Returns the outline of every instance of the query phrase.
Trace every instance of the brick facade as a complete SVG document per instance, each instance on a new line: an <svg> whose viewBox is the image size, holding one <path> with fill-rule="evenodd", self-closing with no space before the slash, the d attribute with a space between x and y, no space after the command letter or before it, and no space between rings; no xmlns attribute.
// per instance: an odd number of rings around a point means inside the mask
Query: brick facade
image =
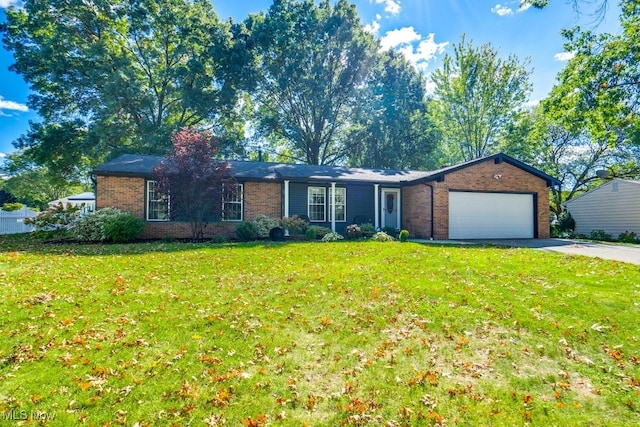
<svg viewBox="0 0 640 427"><path fill-rule="evenodd" d="M125 211L130 212L140 218L146 219L145 205L146 201L146 178L139 177L104 176L98 175L96 183L96 209L113 206ZM243 211L244 220L251 221L259 214L263 214L277 218L282 218L282 201L281 184L266 182L245 182L244 187ZM145 230L141 238L145 239L174 238L191 238L191 230L189 222L181 222L147 221ZM217 236L234 237L238 222L234 221L224 222L224 221L206 224L203 238L212 238Z"/></svg>
<svg viewBox="0 0 640 427"><path fill-rule="evenodd" d="M545 181L520 168L504 162L497 164L491 159L446 174L443 182L432 181L427 184L433 186L434 208L434 239L449 239L449 191L472 191L530 193L536 195L537 203L537 229L536 238L546 238L550 237L549 218L549 190ZM431 237L431 189L425 183L403 188L403 227L407 228L414 236L424 238ZM501 176L497 180L496 175Z"/></svg>

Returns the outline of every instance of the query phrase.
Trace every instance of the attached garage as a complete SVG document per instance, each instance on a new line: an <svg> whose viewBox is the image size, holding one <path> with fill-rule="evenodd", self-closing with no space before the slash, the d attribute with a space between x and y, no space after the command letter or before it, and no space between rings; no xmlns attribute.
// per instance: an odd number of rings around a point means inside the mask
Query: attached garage
<svg viewBox="0 0 640 427"><path fill-rule="evenodd" d="M507 238L535 238L536 215L534 194L526 194L490 192L449 191L449 239Z"/></svg>

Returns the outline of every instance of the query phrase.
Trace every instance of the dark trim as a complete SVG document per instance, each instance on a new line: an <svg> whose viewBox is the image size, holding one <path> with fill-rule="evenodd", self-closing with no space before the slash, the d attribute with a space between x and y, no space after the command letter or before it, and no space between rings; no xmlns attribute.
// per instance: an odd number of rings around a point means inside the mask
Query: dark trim
<svg viewBox="0 0 640 427"><path fill-rule="evenodd" d="M539 238L539 234L538 229L539 229L538 218L538 194L534 192L533 197L533 207L534 213L533 211L534 217L534 232L533 234L534 238Z"/></svg>
<svg viewBox="0 0 640 427"><path fill-rule="evenodd" d="M448 191L451 192L455 192L478 193L482 193L505 194L524 194L537 195L537 193L536 192L526 191L497 191L473 190L461 189L449 188Z"/></svg>
<svg viewBox="0 0 640 427"><path fill-rule="evenodd" d="M430 192L430 200L431 217L430 238L434 240L434 230L435 232L434 223L435 223L434 214L435 209L434 208L434 188L431 184L427 183L423 183L424 185L429 187L431 191Z"/></svg>

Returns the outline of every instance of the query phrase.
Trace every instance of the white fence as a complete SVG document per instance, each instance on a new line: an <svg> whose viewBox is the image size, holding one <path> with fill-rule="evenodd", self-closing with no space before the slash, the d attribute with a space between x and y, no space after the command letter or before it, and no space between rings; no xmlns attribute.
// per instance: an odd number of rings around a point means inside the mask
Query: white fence
<svg viewBox="0 0 640 427"><path fill-rule="evenodd" d="M7 234L11 234L31 232L35 228L24 224L24 218L32 218L36 216L37 212L31 210L24 206L22 209L14 211L4 211L0 209L0 235Z"/></svg>

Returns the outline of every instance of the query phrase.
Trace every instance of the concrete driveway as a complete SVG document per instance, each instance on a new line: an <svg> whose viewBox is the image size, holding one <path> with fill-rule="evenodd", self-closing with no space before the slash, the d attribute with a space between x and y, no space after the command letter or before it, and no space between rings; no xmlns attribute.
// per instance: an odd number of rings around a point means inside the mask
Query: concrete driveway
<svg viewBox="0 0 640 427"><path fill-rule="evenodd" d="M632 245L600 243L581 241L569 239L498 239L494 240L475 240L469 242L476 243L486 243L504 246L532 248L537 249L568 254L596 257L604 259L620 261L640 265L640 245Z"/></svg>

